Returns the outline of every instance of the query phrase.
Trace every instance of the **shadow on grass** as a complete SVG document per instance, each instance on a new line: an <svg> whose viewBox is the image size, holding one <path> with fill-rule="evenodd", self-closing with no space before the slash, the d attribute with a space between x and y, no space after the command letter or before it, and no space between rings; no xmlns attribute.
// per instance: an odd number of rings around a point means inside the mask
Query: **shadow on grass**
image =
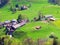
<svg viewBox="0 0 60 45"><path fill-rule="evenodd" d="M13 34L14 38L18 38L16 39L20 38L18 39L23 38L27 37L27 33L23 31L15 31Z"/></svg>

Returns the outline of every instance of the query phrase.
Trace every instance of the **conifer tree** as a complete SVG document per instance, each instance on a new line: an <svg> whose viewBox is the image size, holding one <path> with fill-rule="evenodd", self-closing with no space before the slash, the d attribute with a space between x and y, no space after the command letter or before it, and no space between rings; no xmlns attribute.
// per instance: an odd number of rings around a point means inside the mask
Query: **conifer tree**
<svg viewBox="0 0 60 45"><path fill-rule="evenodd" d="M17 21L19 22L17 23L20 23L22 19L22 15L20 14L18 17Z"/></svg>

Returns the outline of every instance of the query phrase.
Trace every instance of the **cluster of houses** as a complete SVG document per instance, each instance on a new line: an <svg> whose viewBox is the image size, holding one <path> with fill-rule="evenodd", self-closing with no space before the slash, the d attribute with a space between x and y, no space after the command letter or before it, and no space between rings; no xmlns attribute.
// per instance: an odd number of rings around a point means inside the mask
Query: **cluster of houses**
<svg viewBox="0 0 60 45"><path fill-rule="evenodd" d="M6 35L10 35L11 38L12 36L14 31L18 28L26 24L28 21L27 19L23 20L19 20L21 21L19 22L15 19L14 19L10 21L8 20L3 23L0 22L0 29L4 27L5 27ZM36 20L36 19L33 20L39 21L47 20L51 21L55 21L55 18L51 15L47 15L45 16L41 17L43 16L38 16L40 17ZM39 29L42 28L40 27L42 26L38 26L34 28Z"/></svg>
<svg viewBox="0 0 60 45"><path fill-rule="evenodd" d="M48 15L42 16L44 15L39 15L39 17L37 19L35 16L34 21L46 21L44 20L51 21L55 21L55 19L52 15Z"/></svg>
<svg viewBox="0 0 60 45"><path fill-rule="evenodd" d="M51 15L47 15L44 17L51 21L55 21L55 18Z"/></svg>
<svg viewBox="0 0 60 45"><path fill-rule="evenodd" d="M28 6L24 5L20 6L17 4L15 5L16 9L23 10L29 9L28 8Z"/></svg>
<svg viewBox="0 0 60 45"><path fill-rule="evenodd" d="M13 9L13 6L10 7L10 12L11 10L13 14L17 11L27 10L27 9L31 7L31 4L27 5L29 6L25 5L19 6L17 3Z"/></svg>
<svg viewBox="0 0 60 45"><path fill-rule="evenodd" d="M3 23L0 23L0 28L1 28L5 27L6 35L10 35L11 38L12 36L14 31L18 28L26 24L27 20L21 20L21 22L19 24L16 19L14 19L11 21L8 20Z"/></svg>

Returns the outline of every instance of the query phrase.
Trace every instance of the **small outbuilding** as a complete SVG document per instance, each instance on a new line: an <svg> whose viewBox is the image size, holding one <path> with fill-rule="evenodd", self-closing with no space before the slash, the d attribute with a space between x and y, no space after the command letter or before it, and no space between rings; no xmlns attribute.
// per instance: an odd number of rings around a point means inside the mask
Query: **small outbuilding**
<svg viewBox="0 0 60 45"><path fill-rule="evenodd" d="M36 26L35 29L37 29L37 30L41 28L41 26Z"/></svg>
<svg viewBox="0 0 60 45"><path fill-rule="evenodd" d="M4 26L10 25L10 21L8 20L7 20L4 22Z"/></svg>
<svg viewBox="0 0 60 45"><path fill-rule="evenodd" d="M28 7L24 5L22 7L21 5L21 10L25 10L29 8Z"/></svg>
<svg viewBox="0 0 60 45"><path fill-rule="evenodd" d="M11 22L13 26L14 25L17 24L17 20L15 19L14 18Z"/></svg>
<svg viewBox="0 0 60 45"><path fill-rule="evenodd" d="M45 19L52 21L55 21L55 18L51 15L47 15L46 14Z"/></svg>

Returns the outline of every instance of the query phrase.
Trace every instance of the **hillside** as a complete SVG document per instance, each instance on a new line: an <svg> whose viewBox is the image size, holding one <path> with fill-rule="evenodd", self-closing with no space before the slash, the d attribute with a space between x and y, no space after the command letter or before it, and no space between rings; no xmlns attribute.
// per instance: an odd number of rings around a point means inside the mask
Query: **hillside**
<svg viewBox="0 0 60 45"><path fill-rule="evenodd" d="M28 18L30 22L26 23L27 24L23 26L18 28L18 30L17 28L13 34L15 36L13 38L16 40L21 41L26 38L31 38L35 40L37 40L39 38L48 38L51 32L54 32L55 34L58 38L60 41L60 18L59 20L60 16L60 6L56 5L55 5L48 3L48 0L17 0L19 1L13 0L11 0L7 3L9 4L7 4L2 8L0 8L0 22L3 22L7 20L17 19L18 15L21 14L22 14L23 18ZM56 18L56 20L48 23L47 21L46 23L43 21L38 21L36 22L32 21L32 22L30 21L34 19L32 18L37 17L38 17L38 15L39 11L43 13L43 15L51 15ZM27 5L27 6L31 3L32 4L31 7L26 10L20 11L17 10L13 15L12 12L11 10L10 12L10 8L11 6L15 8L15 5L18 4L19 6L23 5ZM5 28L1 29L0 28L0 33L1 31L0 36L4 36L5 34L4 30ZM37 30L34 28L37 26L41 26L41 29ZM22 32L22 33L21 34L21 32Z"/></svg>

